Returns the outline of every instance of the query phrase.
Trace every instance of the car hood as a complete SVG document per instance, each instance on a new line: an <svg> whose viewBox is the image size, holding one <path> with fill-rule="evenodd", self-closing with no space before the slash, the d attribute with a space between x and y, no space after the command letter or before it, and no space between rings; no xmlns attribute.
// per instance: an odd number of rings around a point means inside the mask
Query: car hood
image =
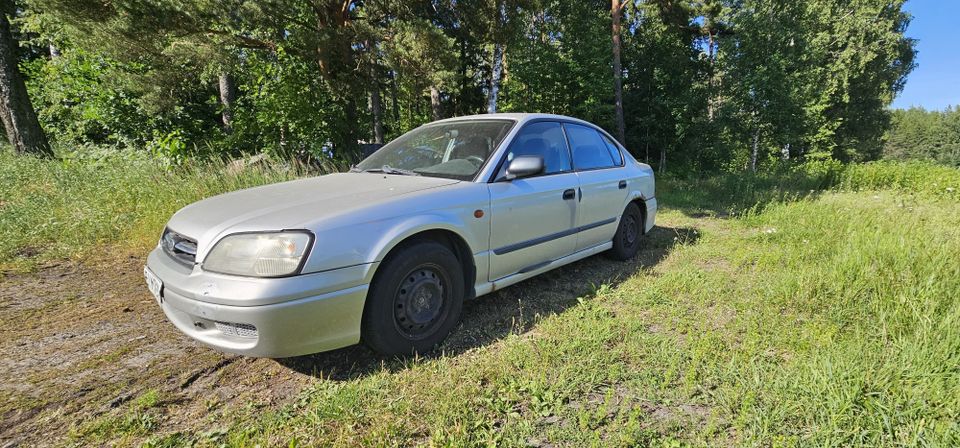
<svg viewBox="0 0 960 448"><path fill-rule="evenodd" d="M169 228L185 236L196 239L201 250L225 233L311 228L325 219L341 215L360 208L371 207L414 192L460 183L456 180L421 176L388 175L369 173L339 173L262 186L228 193L208 198L191 204L177 212L168 223Z"/></svg>

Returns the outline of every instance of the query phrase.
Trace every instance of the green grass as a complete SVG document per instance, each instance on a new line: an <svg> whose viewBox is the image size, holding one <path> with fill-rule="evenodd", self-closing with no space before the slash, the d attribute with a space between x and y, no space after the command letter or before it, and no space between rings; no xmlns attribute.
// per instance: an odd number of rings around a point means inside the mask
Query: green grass
<svg viewBox="0 0 960 448"><path fill-rule="evenodd" d="M78 429L72 429L70 434L72 438L90 441L96 441L101 443L108 440L124 444L130 444L138 436L143 436L148 434L158 426L159 414L154 408L161 404L160 395L156 390L149 390L130 402L124 415L107 416L94 420L82 426Z"/></svg>
<svg viewBox="0 0 960 448"><path fill-rule="evenodd" d="M643 270L619 285L601 287L564 312L541 319L529 333L511 336L467 354L426 361L344 382L320 381L291 408L256 421L237 421L228 439L236 445L281 443L296 436L303 442L338 445L399 444L412 440L443 446L558 444L573 446L691 445L842 446L956 446L960 441L960 232L960 203L935 201L899 203L895 193L833 193L814 199L773 205L735 221L708 222L698 242L678 247L655 269ZM697 225L678 211L666 211L664 223Z"/></svg>
<svg viewBox="0 0 960 448"><path fill-rule="evenodd" d="M843 167L811 165L766 175L730 175L700 179L662 179L659 190L661 230L647 244L665 250L664 257L643 266L588 260L589 269L628 270L628 276L578 280L599 283L573 301L563 296L583 287L562 282L579 267L572 266L533 286L522 284L481 300L524 301L531 304L570 303L534 318L533 324L472 348L426 359L385 361L384 366L343 378L318 378L288 406L263 412L243 408L223 410L213 431L162 431L164 407L154 398L135 401L124 416L96 421L75 434L78 443L222 446L383 446L406 445L463 446L718 446L957 446L960 442L960 266L960 171L928 165L878 163ZM154 171L98 170L0 158L5 202L0 230L7 259L27 244L52 245L48 256L78 253L129 238L148 238L178 206L209 193L286 177L270 171L246 178L201 168L192 173L158 174ZM115 198L105 207L96 192ZM8 188L7 179L16 179L18 188ZM30 197L49 205L28 205Z"/></svg>
<svg viewBox="0 0 960 448"><path fill-rule="evenodd" d="M295 178L296 171L277 166L254 166L240 170L232 169L225 163L207 163L195 167L168 170L154 161L116 155L102 160L44 160L31 157L17 157L6 151L0 151L0 269L25 270L47 261L94 255L108 247L126 252L140 251L155 244L165 223L176 210L199 199L228 191Z"/></svg>
<svg viewBox="0 0 960 448"><path fill-rule="evenodd" d="M960 170L944 166L920 162L891 162L887 161L845 165L830 161L819 161L798 165L787 166L772 172L751 173L747 172L724 175L681 178L666 177L658 179L658 197L668 203L671 207L689 212L694 211L711 214L735 214L751 209L758 211L768 204L795 200L819 195L827 192L888 190L912 196L934 199L960 200Z"/></svg>

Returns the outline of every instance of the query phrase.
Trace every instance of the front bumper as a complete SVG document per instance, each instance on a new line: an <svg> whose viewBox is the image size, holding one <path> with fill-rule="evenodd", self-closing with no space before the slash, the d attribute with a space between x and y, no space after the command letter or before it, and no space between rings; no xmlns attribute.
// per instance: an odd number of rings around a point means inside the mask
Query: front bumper
<svg viewBox="0 0 960 448"><path fill-rule="evenodd" d="M375 263L283 278L246 278L205 272L195 267L191 269L175 261L158 249L149 254L147 266L163 283L161 307L169 320L185 334L218 350L251 356L279 358L314 353L349 346L359 342L363 308Z"/></svg>

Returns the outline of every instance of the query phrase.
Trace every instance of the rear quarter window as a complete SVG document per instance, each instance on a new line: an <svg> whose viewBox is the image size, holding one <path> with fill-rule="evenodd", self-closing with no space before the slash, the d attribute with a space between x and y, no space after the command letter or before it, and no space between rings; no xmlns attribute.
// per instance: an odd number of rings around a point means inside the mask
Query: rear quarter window
<svg viewBox="0 0 960 448"><path fill-rule="evenodd" d="M617 144L605 135L602 133L598 133L601 137L606 145L616 166L620 166L624 164L623 157Z"/></svg>

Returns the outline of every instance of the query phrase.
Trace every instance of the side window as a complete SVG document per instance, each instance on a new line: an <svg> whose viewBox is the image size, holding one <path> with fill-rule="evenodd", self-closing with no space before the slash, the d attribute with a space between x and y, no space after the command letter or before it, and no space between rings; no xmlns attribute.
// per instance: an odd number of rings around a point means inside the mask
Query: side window
<svg viewBox="0 0 960 448"><path fill-rule="evenodd" d="M571 170L571 164L564 134L560 124L556 122L536 122L525 126L520 130L508 148L506 158L496 178L500 180L505 174L510 162L516 157L521 156L538 155L543 157L545 169L544 174L551 174Z"/></svg>
<svg viewBox="0 0 960 448"><path fill-rule="evenodd" d="M574 167L579 170L611 167L615 165L610 152L600 135L593 129L585 126L572 124L564 124L572 150Z"/></svg>
<svg viewBox="0 0 960 448"><path fill-rule="evenodd" d="M608 149L614 162L614 165L619 166L623 164L623 157L617 144L611 140L605 135L602 133L598 133L602 138Z"/></svg>

